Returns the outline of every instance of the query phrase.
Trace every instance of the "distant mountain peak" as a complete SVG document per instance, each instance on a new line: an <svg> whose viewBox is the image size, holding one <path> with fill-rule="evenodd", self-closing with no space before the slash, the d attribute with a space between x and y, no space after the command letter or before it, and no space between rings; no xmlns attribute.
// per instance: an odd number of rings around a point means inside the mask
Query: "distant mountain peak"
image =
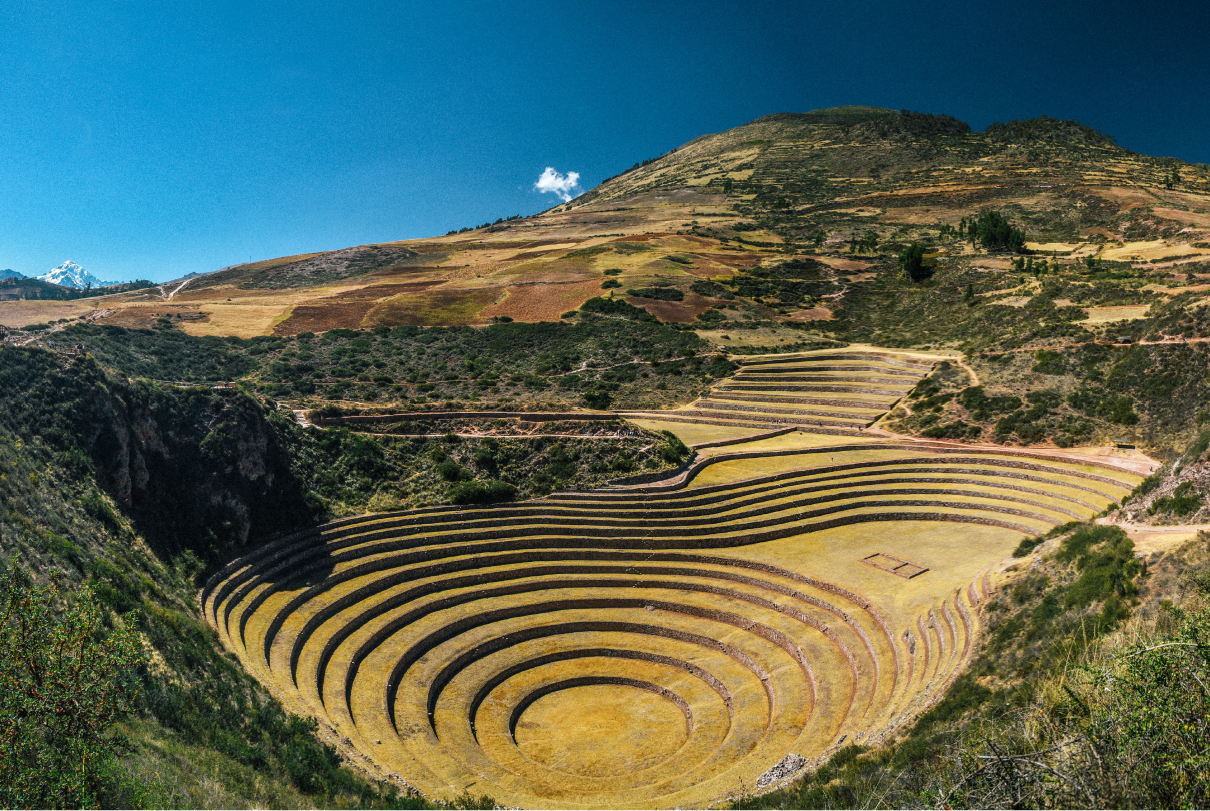
<svg viewBox="0 0 1210 811"><path fill-rule="evenodd" d="M91 274L75 261L67 260L47 273L36 277L40 280L65 287L79 289L103 287L114 285L119 282L104 281Z"/></svg>
<svg viewBox="0 0 1210 811"><path fill-rule="evenodd" d="M0 269L0 280L8 279L12 278L17 279L25 278L25 275L11 269Z"/></svg>

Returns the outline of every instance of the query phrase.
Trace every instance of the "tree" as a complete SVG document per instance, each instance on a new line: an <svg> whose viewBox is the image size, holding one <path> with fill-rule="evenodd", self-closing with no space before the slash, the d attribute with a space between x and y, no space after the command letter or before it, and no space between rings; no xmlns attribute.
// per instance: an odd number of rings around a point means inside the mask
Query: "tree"
<svg viewBox="0 0 1210 811"><path fill-rule="evenodd" d="M977 241L988 251L1005 251L1021 252L1024 247L1025 239L1025 234L1023 230L1015 227L998 211L987 211L980 215L977 221L968 229L973 243Z"/></svg>
<svg viewBox="0 0 1210 811"><path fill-rule="evenodd" d="M899 264L901 268L913 282L919 282L933 276L933 268L925 262L923 247L914 241L899 254Z"/></svg>
<svg viewBox="0 0 1210 811"><path fill-rule="evenodd" d="M1174 162L1171 167L1171 174L1166 176L1166 183L1165 184L1167 189L1173 189L1176 185L1180 183L1181 179L1178 165Z"/></svg>
<svg viewBox="0 0 1210 811"><path fill-rule="evenodd" d="M103 612L89 588L68 601L56 585L36 586L27 574L14 565L0 572L0 805L5 807L80 808L98 807L115 790L114 763L119 744L108 732L114 723L130 712L137 689L137 670L144 660L134 628L134 613L125 616L112 631L104 629Z"/></svg>

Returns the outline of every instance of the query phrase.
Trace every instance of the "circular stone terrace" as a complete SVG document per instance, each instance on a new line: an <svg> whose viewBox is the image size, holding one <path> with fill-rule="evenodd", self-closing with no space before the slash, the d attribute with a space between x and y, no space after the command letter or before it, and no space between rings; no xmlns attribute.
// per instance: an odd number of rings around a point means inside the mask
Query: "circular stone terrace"
<svg viewBox="0 0 1210 811"><path fill-rule="evenodd" d="M694 807L761 788L847 743L876 741L916 716L941 696L972 654L981 623L980 608L1019 541L1073 520L1087 520L1130 492L1148 471L1135 460L878 438L845 415L815 431L779 433L785 403L763 398L837 400L806 405L844 415L875 400L883 410L907 389L890 369L908 369L918 379L932 364L882 351L877 358L795 356L752 365L719 387L689 413L658 414L742 432L760 428L764 438L716 441L684 472L665 481L484 508L437 507L343 519L263 546L217 572L202 592L203 612L244 666L295 712L317 718L326 737L379 776L399 777L434 800L448 801L467 791L513 807ZM862 381L835 383L829 376L859 374L840 365L861 366Z"/></svg>

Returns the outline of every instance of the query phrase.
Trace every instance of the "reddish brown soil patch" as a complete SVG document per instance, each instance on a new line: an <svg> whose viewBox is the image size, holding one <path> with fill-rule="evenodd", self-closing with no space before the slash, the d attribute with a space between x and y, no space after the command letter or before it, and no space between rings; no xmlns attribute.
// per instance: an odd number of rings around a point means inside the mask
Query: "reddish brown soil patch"
<svg viewBox="0 0 1210 811"><path fill-rule="evenodd" d="M693 321L698 313L703 312L715 303L714 299L703 297L689 292L683 302L653 300L633 297L626 297L626 301L631 304L642 308L666 323L688 323Z"/></svg>
<svg viewBox="0 0 1210 811"><path fill-rule="evenodd" d="M321 332L336 328L358 328L365 316L377 304L375 299L363 299L345 300L327 299L321 304L297 305L289 317L274 326L273 334L281 336L295 335L304 332Z"/></svg>
<svg viewBox="0 0 1210 811"><path fill-rule="evenodd" d="M588 299L603 294L600 280L595 280L565 284L533 285L518 285L509 287L507 296L503 301L488 307L482 311L481 317L508 316L517 321L533 322L557 320L562 313L576 309Z"/></svg>
<svg viewBox="0 0 1210 811"><path fill-rule="evenodd" d="M350 290L339 294L334 298L343 299L367 299L376 301L399 295L421 293L432 287L444 283L445 279L430 280L376 285Z"/></svg>

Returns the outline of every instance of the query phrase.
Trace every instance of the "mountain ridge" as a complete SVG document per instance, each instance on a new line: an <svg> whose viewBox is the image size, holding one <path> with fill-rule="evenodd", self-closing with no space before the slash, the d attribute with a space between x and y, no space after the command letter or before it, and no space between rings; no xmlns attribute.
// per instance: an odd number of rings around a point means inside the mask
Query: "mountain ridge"
<svg viewBox="0 0 1210 811"><path fill-rule="evenodd" d="M67 259L62 264L48 272L37 277L39 280L65 287L77 289L84 289L113 286L121 282L104 281L89 272L77 263Z"/></svg>
<svg viewBox="0 0 1210 811"><path fill-rule="evenodd" d="M555 320L603 291L604 270L620 270L618 295L666 320L688 324L716 302L691 291L692 284L784 258L815 257L835 267L887 258L914 241L930 245L988 209L1002 212L1026 231L1031 248L1071 259L1195 265L1210 254L1210 167L1131 152L1089 126L1048 117L991 124L981 133L953 116L853 106L768 115L721 133L705 134L604 181L584 194L533 216L509 219L434 237L371 244L238 264L191 280L166 303L160 289L105 297L102 323L146 327L165 314L182 317L182 328L194 334L249 336L395 325L483 325L501 317L530 321ZM0 307L0 322L10 326L67 316L49 308L10 314ZM668 283L684 295L678 302L645 300L625 292ZM815 317L825 317L835 307L825 299ZM764 309L792 326L792 314ZM975 255L957 242L945 251ZM878 249L854 253L861 241Z"/></svg>

